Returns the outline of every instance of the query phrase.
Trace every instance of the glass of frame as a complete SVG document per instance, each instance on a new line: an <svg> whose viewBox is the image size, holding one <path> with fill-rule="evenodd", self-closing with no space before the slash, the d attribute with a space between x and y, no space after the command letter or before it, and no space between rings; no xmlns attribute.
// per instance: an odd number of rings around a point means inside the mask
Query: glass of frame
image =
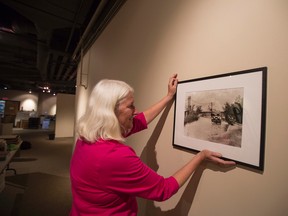
<svg viewBox="0 0 288 216"><path fill-rule="evenodd" d="M266 118L266 98L267 76L267 67L262 67L243 71L240 71L190 80L179 81L177 88L174 117L173 138L173 146L177 148L182 148L198 152L204 149L208 149L212 151L220 152L224 159L232 160L240 164L264 171L265 126Z"/></svg>

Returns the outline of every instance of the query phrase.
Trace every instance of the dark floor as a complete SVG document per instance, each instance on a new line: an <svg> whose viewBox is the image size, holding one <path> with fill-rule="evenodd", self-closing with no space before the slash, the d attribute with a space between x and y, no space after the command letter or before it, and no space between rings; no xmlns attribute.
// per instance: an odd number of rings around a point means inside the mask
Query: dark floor
<svg viewBox="0 0 288 216"><path fill-rule="evenodd" d="M16 169L17 174L15 175L13 171L6 171L6 185L4 189L0 194L0 216L39 216L58 216L56 215L62 216L69 215L69 211L71 206L71 196L69 174L69 164L73 147L74 138L56 138L50 141L49 137L50 131L44 130L35 130L31 129L23 130L14 130L14 134L19 134L23 140L31 143L31 149L21 150L19 157L15 157L10 164L10 168Z"/></svg>

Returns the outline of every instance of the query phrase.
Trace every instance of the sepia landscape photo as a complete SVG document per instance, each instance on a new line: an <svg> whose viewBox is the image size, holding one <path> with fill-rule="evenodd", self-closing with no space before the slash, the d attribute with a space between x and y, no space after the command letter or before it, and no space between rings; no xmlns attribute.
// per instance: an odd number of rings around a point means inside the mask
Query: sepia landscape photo
<svg viewBox="0 0 288 216"><path fill-rule="evenodd" d="M241 148L242 134L243 110L243 104L244 88L232 88L228 89L223 89L204 91L186 92L185 99L184 122L184 132L185 136L225 145Z"/></svg>

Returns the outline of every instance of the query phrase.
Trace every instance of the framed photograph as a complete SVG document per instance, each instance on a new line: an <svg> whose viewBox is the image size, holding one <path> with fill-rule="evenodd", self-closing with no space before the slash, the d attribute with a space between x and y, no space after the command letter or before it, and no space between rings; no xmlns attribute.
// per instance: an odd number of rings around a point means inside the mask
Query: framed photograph
<svg viewBox="0 0 288 216"><path fill-rule="evenodd" d="M175 106L173 136L173 146L198 152L204 149L219 152L223 155L223 158L235 161L237 163L263 171L264 167L265 129L266 113L267 67L258 68L195 79L179 81L177 88Z"/></svg>

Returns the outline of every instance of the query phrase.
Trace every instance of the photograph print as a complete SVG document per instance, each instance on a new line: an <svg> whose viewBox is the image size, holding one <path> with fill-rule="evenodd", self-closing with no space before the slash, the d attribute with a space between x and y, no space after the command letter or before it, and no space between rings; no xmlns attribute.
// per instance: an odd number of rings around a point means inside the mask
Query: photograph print
<svg viewBox="0 0 288 216"><path fill-rule="evenodd" d="M263 171L264 159L266 103L267 67L258 68L206 77L195 79L180 81L178 83L176 95L174 117L173 140L173 146L177 148L195 151L199 151L206 149L222 153L224 159L233 160L239 164L258 169Z"/></svg>
<svg viewBox="0 0 288 216"><path fill-rule="evenodd" d="M211 90L196 92L187 92L185 98L184 125L185 135L194 138L212 142L218 144L228 145L241 148L242 133L243 103L243 88L234 88L230 89Z"/></svg>

